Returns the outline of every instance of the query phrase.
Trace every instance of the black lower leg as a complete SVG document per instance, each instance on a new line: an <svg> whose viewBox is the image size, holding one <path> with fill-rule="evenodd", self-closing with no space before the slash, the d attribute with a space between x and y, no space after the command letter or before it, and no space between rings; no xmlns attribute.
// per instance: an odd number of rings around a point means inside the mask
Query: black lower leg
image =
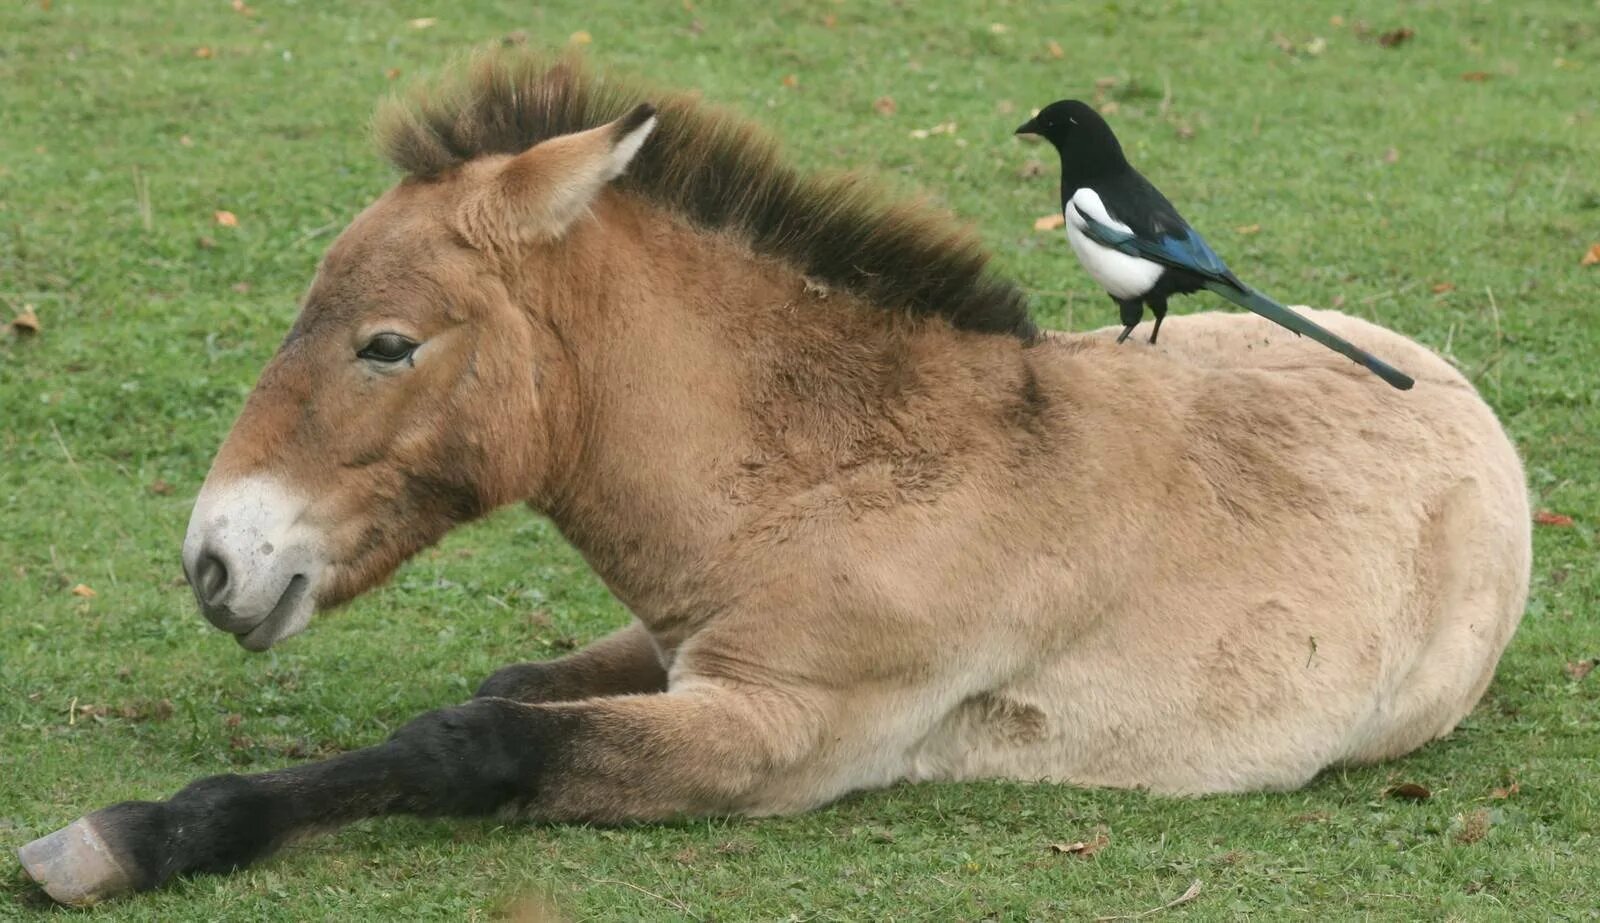
<svg viewBox="0 0 1600 923"><path fill-rule="evenodd" d="M579 720L573 714L541 711L503 700L486 699L428 713L408 723L384 743L322 761L256 775L221 775L199 780L164 802L126 802L98 811L89 818L139 890L157 887L174 876L192 872L222 872L243 867L266 856L291 839L368 817L390 813L480 815L534 796Z"/></svg>

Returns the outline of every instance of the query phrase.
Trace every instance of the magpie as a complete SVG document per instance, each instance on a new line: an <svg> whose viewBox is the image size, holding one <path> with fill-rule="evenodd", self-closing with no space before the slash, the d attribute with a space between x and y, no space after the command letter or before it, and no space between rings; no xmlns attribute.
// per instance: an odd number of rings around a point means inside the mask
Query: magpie
<svg viewBox="0 0 1600 923"><path fill-rule="evenodd" d="M1298 334L1303 334L1362 365L1399 390L1411 389L1414 379L1240 281L1155 186L1129 164L1111 128L1091 106L1075 99L1052 103L1015 131L1042 136L1058 150L1062 164L1061 197L1066 230L1071 246L1087 272L1119 306L1124 329L1117 341L1124 342L1141 320L1146 306L1156 319L1149 343L1156 343L1170 296L1209 290Z"/></svg>

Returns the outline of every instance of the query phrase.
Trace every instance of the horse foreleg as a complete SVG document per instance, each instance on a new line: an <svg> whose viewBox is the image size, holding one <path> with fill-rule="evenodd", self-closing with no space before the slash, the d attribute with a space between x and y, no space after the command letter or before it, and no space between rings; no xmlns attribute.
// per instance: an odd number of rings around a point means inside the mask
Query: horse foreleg
<svg viewBox="0 0 1600 923"><path fill-rule="evenodd" d="M644 627L636 622L569 655L549 661L516 664L497 670L480 685L475 697L501 697L528 703L572 701L593 697L665 691L666 674L656 647Z"/></svg>
<svg viewBox="0 0 1600 923"><path fill-rule="evenodd" d="M260 860L288 841L367 817L396 813L470 816L497 813L555 820L614 822L773 809L751 795L776 773L804 761L823 737L814 713L789 696L711 689L536 706L490 697L424 714L405 725L384 743L314 763L253 775L219 775L197 781L164 802L126 802L95 812L19 851L25 869L59 902L84 905L129 891L152 889L181 874L231 871ZM839 791L814 792L813 804L838 795Z"/></svg>

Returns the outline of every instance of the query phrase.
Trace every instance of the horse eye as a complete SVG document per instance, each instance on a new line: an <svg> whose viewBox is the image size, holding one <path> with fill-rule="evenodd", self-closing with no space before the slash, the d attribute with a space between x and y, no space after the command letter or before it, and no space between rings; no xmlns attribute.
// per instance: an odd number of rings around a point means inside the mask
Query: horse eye
<svg viewBox="0 0 1600 923"><path fill-rule="evenodd" d="M409 358L418 346L416 342L396 333L381 333L374 336L358 353L358 358L385 363L395 363Z"/></svg>

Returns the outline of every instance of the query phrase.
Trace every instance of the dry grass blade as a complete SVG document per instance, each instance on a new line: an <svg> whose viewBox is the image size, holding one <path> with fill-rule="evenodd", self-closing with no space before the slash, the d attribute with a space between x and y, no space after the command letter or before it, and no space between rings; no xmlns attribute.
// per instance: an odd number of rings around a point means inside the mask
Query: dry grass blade
<svg viewBox="0 0 1600 923"><path fill-rule="evenodd" d="M1204 883L1199 879L1195 879L1189 886L1187 890L1177 897L1160 906L1137 913L1126 915L1114 915L1095 917L1095 923L1108 923L1108 921L1123 921L1144 919L1195 899L1201 892Z"/></svg>

